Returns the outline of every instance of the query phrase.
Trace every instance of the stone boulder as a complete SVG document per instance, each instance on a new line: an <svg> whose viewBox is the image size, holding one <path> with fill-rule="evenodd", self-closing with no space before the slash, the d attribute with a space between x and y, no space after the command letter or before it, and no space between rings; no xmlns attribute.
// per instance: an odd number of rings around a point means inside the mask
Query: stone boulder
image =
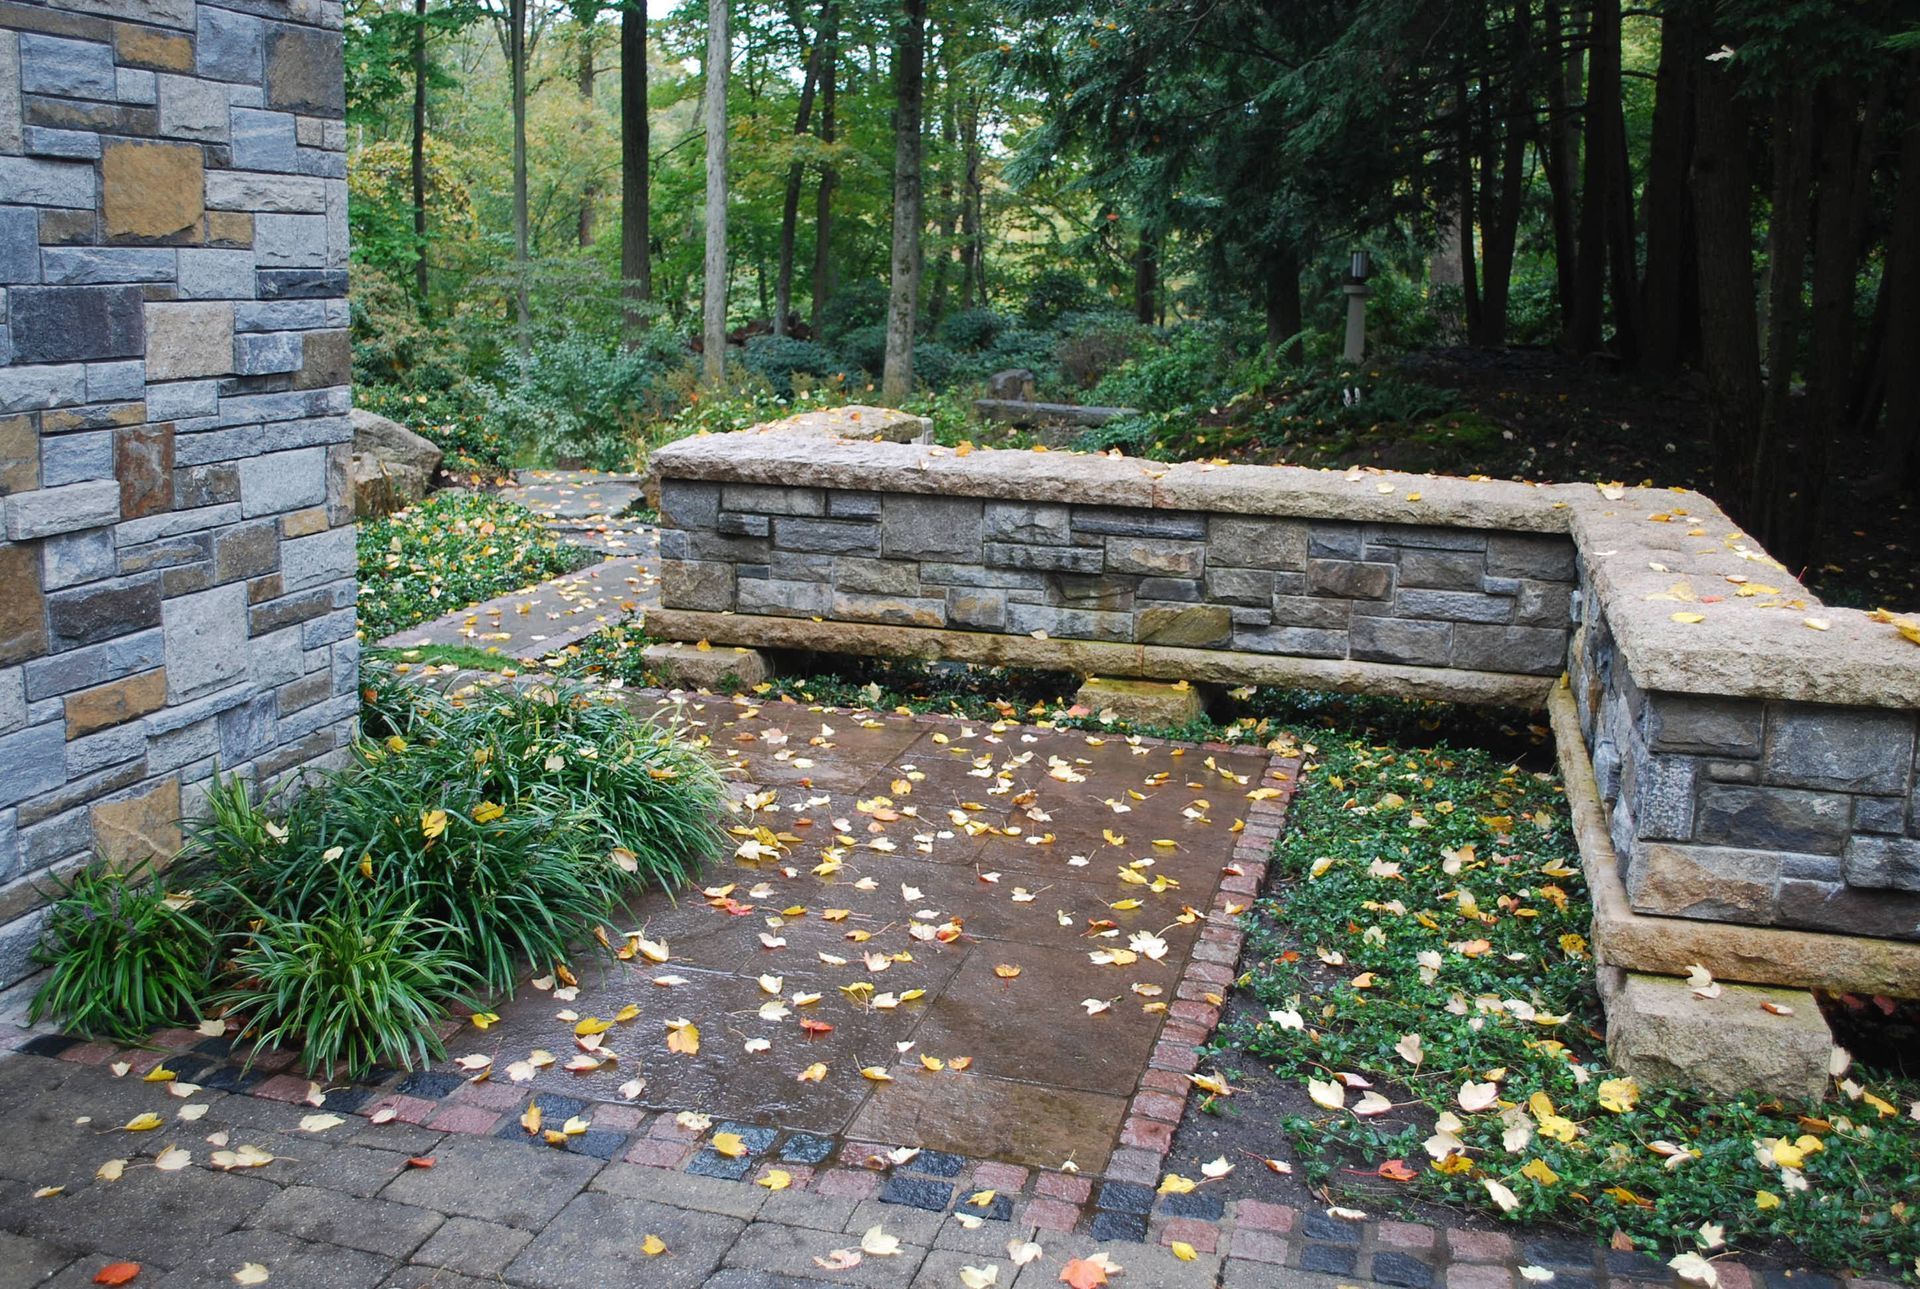
<svg viewBox="0 0 1920 1289"><path fill-rule="evenodd" d="M987 397L992 399L1017 401L1030 403L1036 401L1037 374L1031 370L1022 368L1004 370L989 376L987 384Z"/></svg>
<svg viewBox="0 0 1920 1289"><path fill-rule="evenodd" d="M354 434L350 473L356 517L373 517L393 513L426 497L444 453L436 445L397 422L356 407L350 413Z"/></svg>

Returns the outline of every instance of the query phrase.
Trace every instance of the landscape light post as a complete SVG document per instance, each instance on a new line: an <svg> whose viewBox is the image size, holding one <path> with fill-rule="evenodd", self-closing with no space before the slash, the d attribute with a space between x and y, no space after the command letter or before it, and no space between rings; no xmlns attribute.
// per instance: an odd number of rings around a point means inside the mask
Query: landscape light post
<svg viewBox="0 0 1920 1289"><path fill-rule="evenodd" d="M1365 282L1370 275L1370 257L1367 251L1354 251L1351 257L1348 279L1343 289L1347 299L1347 314L1343 360L1350 364L1358 364L1363 360L1365 347L1365 302L1372 292Z"/></svg>

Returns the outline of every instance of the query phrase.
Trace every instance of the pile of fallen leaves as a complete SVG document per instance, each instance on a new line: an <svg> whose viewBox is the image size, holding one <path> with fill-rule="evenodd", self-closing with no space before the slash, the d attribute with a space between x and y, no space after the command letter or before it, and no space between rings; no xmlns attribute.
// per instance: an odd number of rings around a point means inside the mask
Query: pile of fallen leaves
<svg viewBox="0 0 1920 1289"><path fill-rule="evenodd" d="M1275 847L1284 885L1257 905L1251 943L1263 959L1249 978L1267 1014L1227 1039L1298 1081L1313 1109L1287 1122L1310 1181L1377 1200L1383 1183L1411 1197L1587 1226L1668 1255L1684 1278L1713 1282L1713 1256L1786 1239L1823 1264L1853 1267L1883 1257L1910 1276L1920 1273L1920 1232L1912 1200L1920 1186L1920 1090L1835 1061L1835 1099L1801 1107L1753 1096L1705 1101L1681 1090L1645 1088L1607 1068L1587 937L1590 909L1557 778L1500 764L1479 751L1342 742L1324 749L1293 801L1289 831ZM1701 968L1690 981L1700 998L1726 1007L1762 1006L1723 989Z"/></svg>

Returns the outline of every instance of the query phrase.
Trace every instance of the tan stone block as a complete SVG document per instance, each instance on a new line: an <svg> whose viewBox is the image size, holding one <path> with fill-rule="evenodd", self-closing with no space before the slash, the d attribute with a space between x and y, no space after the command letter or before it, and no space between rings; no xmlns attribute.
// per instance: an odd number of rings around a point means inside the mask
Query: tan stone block
<svg viewBox="0 0 1920 1289"><path fill-rule="evenodd" d="M33 490L39 487L39 436L31 416L0 417L0 495Z"/></svg>
<svg viewBox="0 0 1920 1289"><path fill-rule="evenodd" d="M191 39L184 34L163 32L147 27L124 24L115 26L116 61L121 65L159 71L191 73L194 69L194 54Z"/></svg>
<svg viewBox="0 0 1920 1289"><path fill-rule="evenodd" d="M143 424L146 420L144 401L126 403L94 405L77 410L50 410L42 413L42 430L47 433L58 433L72 430L116 428Z"/></svg>
<svg viewBox="0 0 1920 1289"><path fill-rule="evenodd" d="M123 518L137 518L164 512L173 507L174 430L170 423L120 429L116 434L116 472L121 488Z"/></svg>
<svg viewBox="0 0 1920 1289"><path fill-rule="evenodd" d="M1075 704L1089 709L1097 718L1112 718L1133 724L1161 728L1170 728L1186 725L1204 714L1204 701L1199 691L1187 682L1164 683L1154 681L1092 677L1075 694Z"/></svg>
<svg viewBox="0 0 1920 1289"><path fill-rule="evenodd" d="M250 212L208 211L207 216L207 242L212 245L231 248L250 248L253 242L254 230L253 216Z"/></svg>
<svg viewBox="0 0 1920 1289"><path fill-rule="evenodd" d="M709 647L680 643L658 643L645 647L642 655L645 666L665 684L686 688L711 689L732 688L734 683L744 690L763 682L772 674L764 654L757 650L744 648Z"/></svg>
<svg viewBox="0 0 1920 1289"><path fill-rule="evenodd" d="M1714 998L1703 998L1683 978L1627 972L1621 977L1602 972L1609 1062L1644 1083L1692 1087L1731 1097L1750 1092L1816 1102L1828 1092L1832 1037L1815 998L1804 990L1725 984Z"/></svg>
<svg viewBox="0 0 1920 1289"><path fill-rule="evenodd" d="M1136 624L1137 637L1141 643L1183 646L1205 646L1225 643L1231 636L1231 610L1225 605L1196 604L1176 606L1155 606L1140 611Z"/></svg>
<svg viewBox="0 0 1920 1289"><path fill-rule="evenodd" d="M5 594L0 596L0 665L13 664L44 655L48 644L37 544L0 544L0 587L5 587Z"/></svg>
<svg viewBox="0 0 1920 1289"><path fill-rule="evenodd" d="M106 237L110 240L143 240L198 241L204 208L204 154L200 145L128 142L109 143L103 148L101 190Z"/></svg>
<svg viewBox="0 0 1920 1289"><path fill-rule="evenodd" d="M349 383L352 357L350 335L348 331L341 329L303 332L303 368L294 376L294 388L299 389L323 388Z"/></svg>
<svg viewBox="0 0 1920 1289"><path fill-rule="evenodd" d="M149 303L146 307L147 350L146 375L149 381L223 375L232 372L234 310L231 302Z"/></svg>
<svg viewBox="0 0 1920 1289"><path fill-rule="evenodd" d="M325 506L315 506L292 512L282 517L281 524L283 537L290 538L309 536L326 531L330 527Z"/></svg>
<svg viewBox="0 0 1920 1289"><path fill-rule="evenodd" d="M177 777L170 777L133 796L94 805L91 814L96 850L112 867L124 869L150 858L162 866L172 860L182 845L180 784Z"/></svg>
<svg viewBox="0 0 1920 1289"><path fill-rule="evenodd" d="M166 672L162 668L69 695L64 701L68 740L116 725L160 709L166 702Z"/></svg>

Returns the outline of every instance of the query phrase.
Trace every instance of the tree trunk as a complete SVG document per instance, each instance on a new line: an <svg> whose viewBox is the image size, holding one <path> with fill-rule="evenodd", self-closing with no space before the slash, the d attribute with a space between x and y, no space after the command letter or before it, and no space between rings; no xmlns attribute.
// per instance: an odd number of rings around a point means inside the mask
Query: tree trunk
<svg viewBox="0 0 1920 1289"><path fill-rule="evenodd" d="M1920 488L1920 365L1913 356L1920 353L1920 51L1907 58L1907 86L1903 115L1906 123L1900 137L1897 179L1882 280L1885 320L1883 351L1888 355L1883 395L1877 489Z"/></svg>
<svg viewBox="0 0 1920 1289"><path fill-rule="evenodd" d="M422 310L428 307L429 284L426 197L426 159L425 155L427 104L427 0L414 0L414 25L412 33L412 68L414 81L412 111L411 182L415 244L415 289Z"/></svg>
<svg viewBox="0 0 1920 1289"><path fill-rule="evenodd" d="M577 89L582 99L584 112L590 114L594 103L595 76L593 28L591 24L592 15L588 15L588 21L582 33L576 76ZM598 184L589 178L583 186L578 214L578 245L583 248L590 247L595 240L595 202L598 196ZM582 129L584 134L587 123L583 114Z"/></svg>
<svg viewBox="0 0 1920 1289"><path fill-rule="evenodd" d="M1482 343L1498 347L1506 344L1512 271L1522 205L1527 134L1522 125L1532 114L1530 78L1524 73L1532 54L1533 34L1529 0L1515 0L1506 74L1508 82L1498 157L1498 183L1488 182L1489 201L1483 203L1482 268ZM1490 131L1485 155L1492 159L1495 153Z"/></svg>
<svg viewBox="0 0 1920 1289"><path fill-rule="evenodd" d="M982 160L980 132L980 98L978 90L970 90L967 97L962 126L964 137L964 169L961 204L962 307L985 307L987 302L984 274L984 250Z"/></svg>
<svg viewBox="0 0 1920 1289"><path fill-rule="evenodd" d="M703 379L710 388L722 387L725 377L728 288L727 208L728 188L727 90L730 68L730 0L708 0L709 22L703 114L706 137L705 241L703 285Z"/></svg>
<svg viewBox="0 0 1920 1289"><path fill-rule="evenodd" d="M1670 375L1695 356L1697 310L1691 215L1686 194L1694 125L1692 101L1694 74L1704 55L1704 42L1688 7L1676 4L1664 10L1645 195L1646 263L1640 290L1643 325L1640 367L1654 375Z"/></svg>
<svg viewBox="0 0 1920 1289"><path fill-rule="evenodd" d="M1157 313L1159 282L1159 264L1157 246L1150 232L1141 231L1134 258L1133 300L1135 320L1143 326L1153 326Z"/></svg>
<svg viewBox="0 0 1920 1289"><path fill-rule="evenodd" d="M833 282L831 254L832 196L837 180L837 171L830 160L822 165L816 194L815 213L815 237L810 314L811 326L817 337L821 324L823 307L832 294ZM822 26L819 43L823 50L820 80L821 114L819 135L823 145L831 145L836 139L836 115L838 58L837 3L833 0L824 0Z"/></svg>
<svg viewBox="0 0 1920 1289"><path fill-rule="evenodd" d="M1629 175L1626 168L1621 92L1620 0L1593 0L1588 53L1585 154L1582 182L1573 342L1579 352L1596 352L1603 346L1605 309L1611 281L1616 330L1615 347L1629 358L1636 342L1637 282L1633 281ZM1621 210L1628 212L1623 226Z"/></svg>
<svg viewBox="0 0 1920 1289"><path fill-rule="evenodd" d="M1264 288L1265 338L1269 355L1280 361L1297 363L1302 360L1301 333L1304 327L1300 285L1301 263L1297 250L1289 246L1280 250L1270 265Z"/></svg>
<svg viewBox="0 0 1920 1289"><path fill-rule="evenodd" d="M1750 250L1752 186L1747 154L1748 122L1736 97L1732 70L1722 62L1700 68L1696 90L1695 148L1690 171L1690 192L1695 223L1701 320L1701 357L1709 392L1708 413L1715 493L1730 507L1739 506L1747 495L1751 463L1750 440L1762 403L1757 315Z"/></svg>
<svg viewBox="0 0 1920 1289"><path fill-rule="evenodd" d="M1454 174L1458 221L1462 236L1460 259L1463 315L1470 343L1478 343L1483 328L1476 248L1477 215L1472 157L1472 129L1467 77L1462 73L1456 78L1454 90L1455 107Z"/></svg>
<svg viewBox="0 0 1920 1289"><path fill-rule="evenodd" d="M1547 117L1541 146L1543 165L1550 194L1550 221L1553 235L1556 293L1563 332L1571 334L1578 292L1576 268L1578 255L1574 215L1577 190L1578 136L1570 105L1570 84L1578 85L1579 53L1561 48L1568 36L1559 0L1546 0L1544 10L1548 46L1555 60L1546 79Z"/></svg>
<svg viewBox="0 0 1920 1289"><path fill-rule="evenodd" d="M523 362L529 359L531 347L529 293L529 275L530 269L526 113L527 50L526 45L527 0L508 0L508 51L513 138L512 143L516 331L518 353Z"/></svg>
<svg viewBox="0 0 1920 1289"><path fill-rule="evenodd" d="M941 146L937 161L938 186L935 204L939 233L929 304L930 322L937 325L945 315L952 269L958 251L955 245L958 220L952 162L957 142L957 129L952 98L952 72L946 67L941 88L939 111Z"/></svg>
<svg viewBox="0 0 1920 1289"><path fill-rule="evenodd" d="M648 103L647 20L644 0L628 0L621 15L622 221L621 268L625 305L624 332L629 344L636 343L644 322L642 305L651 300L650 225L650 156Z"/></svg>
<svg viewBox="0 0 1920 1289"><path fill-rule="evenodd" d="M894 171L890 293L882 387L882 400L895 407L911 394L913 383L913 348L918 299L922 208L922 112L926 0L904 0L904 14L898 29L894 54L896 158Z"/></svg>
<svg viewBox="0 0 1920 1289"><path fill-rule="evenodd" d="M778 253L772 324L775 336L788 335L792 285L794 273L796 229L805 168L802 162L796 159L790 164L783 204ZM826 6L823 2L821 22L807 54L803 83L793 132L796 137L805 135L809 130L820 70L827 18Z"/></svg>
<svg viewBox="0 0 1920 1289"><path fill-rule="evenodd" d="M1773 179L1768 224L1768 320L1765 338L1766 386L1755 448L1756 459L1772 458L1777 452L1784 429L1801 326L1810 215L1808 192L1812 180L1813 130L1810 93L1804 85L1786 85L1776 92L1772 109ZM1748 502L1758 510L1765 509L1757 495Z"/></svg>

